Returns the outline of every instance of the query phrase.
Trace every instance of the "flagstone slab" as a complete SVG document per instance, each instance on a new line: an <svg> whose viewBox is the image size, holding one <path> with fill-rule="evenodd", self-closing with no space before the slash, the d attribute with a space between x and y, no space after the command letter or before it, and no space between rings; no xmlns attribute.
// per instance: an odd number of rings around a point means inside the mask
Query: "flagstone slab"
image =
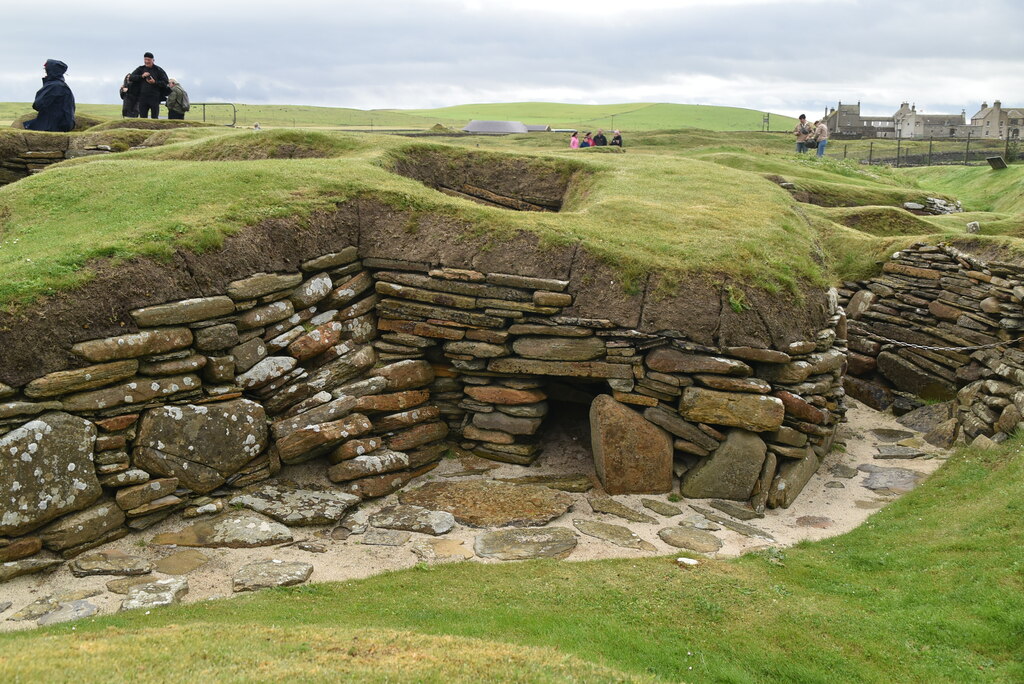
<svg viewBox="0 0 1024 684"><path fill-rule="evenodd" d="M577 530L586 535L594 537L621 547L653 552L657 550L654 545L642 539L626 527L597 521L581 520L576 519L573 523Z"/></svg>
<svg viewBox="0 0 1024 684"><path fill-rule="evenodd" d="M687 527L668 527L659 531L658 536L666 543L677 548L683 548L700 553L713 553L718 551L723 545L721 540L709 532Z"/></svg>
<svg viewBox="0 0 1024 684"><path fill-rule="evenodd" d="M545 524L563 514L571 508L574 500L568 494L539 485L521 485L481 480L450 482L432 482L414 490L402 493L399 498L403 504L412 504L435 510L448 511L461 523L475 527L525 527Z"/></svg>
<svg viewBox="0 0 1024 684"><path fill-rule="evenodd" d="M549 528L533 528L498 530L483 533L477 536L474 542L474 551L478 556L503 560L522 560L540 558L565 558L574 550L578 542L578 536L571 530L559 526Z"/></svg>
<svg viewBox="0 0 1024 684"><path fill-rule="evenodd" d="M395 506L388 506L371 515L368 523L378 528L407 531L437 535L445 534L453 529L455 522L455 517L448 511L434 511L420 506L403 504Z"/></svg>
<svg viewBox="0 0 1024 684"><path fill-rule="evenodd" d="M272 545L292 541L294 537L287 527L267 517L252 511L243 510L227 513L210 520L198 522L178 532L158 534L153 538L152 543L162 545L172 545L192 547L213 547L248 548Z"/></svg>
<svg viewBox="0 0 1024 684"><path fill-rule="evenodd" d="M266 484L234 497L229 501L229 505L241 506L255 511L287 525L301 526L330 524L341 520L348 509L360 502L360 497L335 490L307 488L283 482L275 482Z"/></svg>
<svg viewBox="0 0 1024 684"><path fill-rule="evenodd" d="M314 570L313 565L301 562L287 562L276 559L272 559L248 564L239 569L233 577L232 588L234 592L252 591L279 586L292 586L303 583L308 580Z"/></svg>
<svg viewBox="0 0 1024 684"><path fill-rule="evenodd" d="M127 597L122 602L120 609L122 611L137 609L150 609L161 606L179 603L181 599L189 590L188 580L181 578L165 578L148 583L133 586L129 589Z"/></svg>

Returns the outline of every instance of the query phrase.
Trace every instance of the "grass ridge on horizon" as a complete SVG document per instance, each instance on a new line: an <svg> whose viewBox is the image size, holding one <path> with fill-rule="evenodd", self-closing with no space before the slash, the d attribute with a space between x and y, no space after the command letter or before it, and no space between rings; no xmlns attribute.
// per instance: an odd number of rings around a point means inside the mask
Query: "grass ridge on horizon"
<svg viewBox="0 0 1024 684"><path fill-rule="evenodd" d="M237 104L238 126L250 127L257 121L261 126L378 129L427 129L437 124L458 130L474 119L518 120L528 124L547 124L555 128L617 128L632 132L665 129L695 128L719 131L761 131L763 111L732 106L661 103L630 103L599 105L580 105L550 102L513 102L468 104L428 109L384 109L362 110L352 108L296 105ZM78 103L77 110L82 114L120 118L121 105ZM0 123L31 112L31 103L0 102ZM231 123L231 112L228 107L211 105L206 111L207 121L220 124ZM790 131L797 120L780 114L770 113L770 129L778 131ZM197 105L186 116L187 121L200 121L204 109Z"/></svg>

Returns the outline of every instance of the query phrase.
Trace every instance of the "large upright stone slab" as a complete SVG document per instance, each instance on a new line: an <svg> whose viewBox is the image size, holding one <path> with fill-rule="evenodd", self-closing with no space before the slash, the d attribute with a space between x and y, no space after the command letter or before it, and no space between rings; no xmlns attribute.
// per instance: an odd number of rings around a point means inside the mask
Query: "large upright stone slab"
<svg viewBox="0 0 1024 684"><path fill-rule="evenodd" d="M766 452L766 444L754 433L741 429L732 429L727 433L726 438L714 453L686 472L681 483L681 494L689 498L716 498L736 500L745 500L750 498L754 486L760 475Z"/></svg>
<svg viewBox="0 0 1024 684"><path fill-rule="evenodd" d="M807 448L805 458L795 461L785 460L779 466L770 488L767 503L770 508L787 508L791 505L821 464L812 449Z"/></svg>
<svg viewBox="0 0 1024 684"><path fill-rule="evenodd" d="M607 395L600 395L592 402L590 410L591 440L596 472L608 494L664 493L670 491L672 482L673 449L670 435L631 409Z"/></svg>
<svg viewBox="0 0 1024 684"><path fill-rule="evenodd" d="M92 462L97 429L89 421L64 413L55 412L43 415L0 437L0 535L17 536L30 531L62 515L85 508L99 498L102 491Z"/></svg>
<svg viewBox="0 0 1024 684"><path fill-rule="evenodd" d="M134 459L136 464L150 472L167 477L177 477L181 485L200 493L212 491L243 466L261 453L267 444L267 423L263 407L258 403L243 399L210 405L165 406L146 412L140 420L138 436L135 442Z"/></svg>

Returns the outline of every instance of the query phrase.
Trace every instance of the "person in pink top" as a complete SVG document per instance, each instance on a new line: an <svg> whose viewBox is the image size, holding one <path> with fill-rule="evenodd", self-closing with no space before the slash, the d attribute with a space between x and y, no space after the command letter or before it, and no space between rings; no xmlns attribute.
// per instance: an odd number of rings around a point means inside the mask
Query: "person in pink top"
<svg viewBox="0 0 1024 684"><path fill-rule="evenodd" d="M578 149L580 144L577 131L573 131L571 135L570 142L570 149Z"/></svg>

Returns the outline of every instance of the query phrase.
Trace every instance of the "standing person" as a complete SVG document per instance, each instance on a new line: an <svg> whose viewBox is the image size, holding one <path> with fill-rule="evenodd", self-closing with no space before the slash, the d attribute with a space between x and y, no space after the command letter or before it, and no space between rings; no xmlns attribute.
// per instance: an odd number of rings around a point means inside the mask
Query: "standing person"
<svg viewBox="0 0 1024 684"><path fill-rule="evenodd" d="M580 148L588 148L592 146L592 137L590 132L584 133L584 137L580 144Z"/></svg>
<svg viewBox="0 0 1024 684"><path fill-rule="evenodd" d="M593 138L592 142L593 146L607 146L607 139L603 132L603 129L599 129L597 133Z"/></svg>
<svg viewBox="0 0 1024 684"><path fill-rule="evenodd" d="M623 143L621 134L619 130L614 130L612 138L609 145L614 146L622 147Z"/></svg>
<svg viewBox="0 0 1024 684"><path fill-rule="evenodd" d="M137 116L143 118L149 117L153 119L159 118L159 104L166 96L168 85L168 79L165 71L154 63L154 55L147 51L144 55L144 64L136 68L130 76L130 83L138 88L138 111Z"/></svg>
<svg viewBox="0 0 1024 684"><path fill-rule="evenodd" d="M127 73L124 78L121 86L119 90L119 94L122 101L122 118L135 118L138 116L137 107L137 89L133 92L130 80L131 74Z"/></svg>
<svg viewBox="0 0 1024 684"><path fill-rule="evenodd" d="M188 95L180 85L176 79L171 78L168 81L170 89L170 93L167 97L166 104L168 112L168 119L175 120L183 120L185 117L185 112L190 109L190 105Z"/></svg>
<svg viewBox="0 0 1024 684"><path fill-rule="evenodd" d="M807 123L805 114L801 114L798 119L798 123L794 128L793 132L796 137L796 153L806 153L807 149L807 140L812 132L811 126Z"/></svg>
<svg viewBox="0 0 1024 684"><path fill-rule="evenodd" d="M814 137L817 142L817 157L823 157L828 141L829 131L824 121L818 121L814 131Z"/></svg>
<svg viewBox="0 0 1024 684"><path fill-rule="evenodd" d="M43 85L36 93L32 108L38 112L37 118L23 122L24 129L40 131L63 132L71 131L75 125L75 100L70 87L65 83L64 74L67 70L67 65L59 60L47 59L43 66L46 74L42 80Z"/></svg>
<svg viewBox="0 0 1024 684"><path fill-rule="evenodd" d="M570 149L578 149L580 145L580 141L579 140L577 131L573 131L570 138L570 144L569 142Z"/></svg>

